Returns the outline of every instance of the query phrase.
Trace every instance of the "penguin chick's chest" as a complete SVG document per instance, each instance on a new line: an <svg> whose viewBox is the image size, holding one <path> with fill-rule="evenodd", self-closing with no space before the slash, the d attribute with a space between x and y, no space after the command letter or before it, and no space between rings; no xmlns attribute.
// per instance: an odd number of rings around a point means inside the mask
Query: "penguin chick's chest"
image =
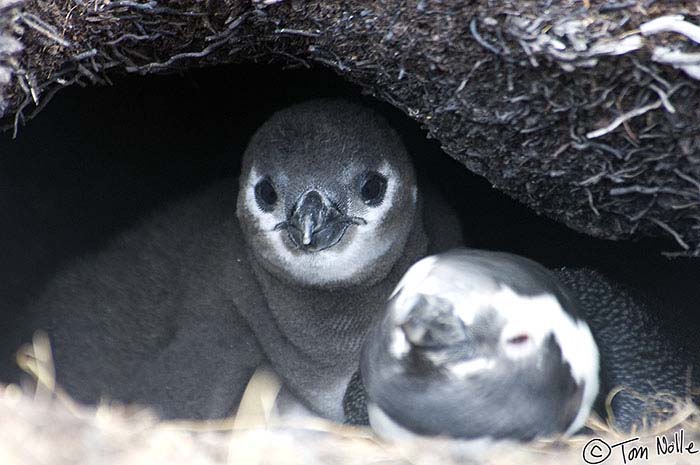
<svg viewBox="0 0 700 465"><path fill-rule="evenodd" d="M318 413L333 419L342 419L342 397L349 381L359 363L359 354L367 331L398 279L399 270L392 272L380 283L371 287L329 290L298 287L278 280L256 264L254 268L262 287L269 309L269 314L246 315L273 367L293 393Z"/></svg>

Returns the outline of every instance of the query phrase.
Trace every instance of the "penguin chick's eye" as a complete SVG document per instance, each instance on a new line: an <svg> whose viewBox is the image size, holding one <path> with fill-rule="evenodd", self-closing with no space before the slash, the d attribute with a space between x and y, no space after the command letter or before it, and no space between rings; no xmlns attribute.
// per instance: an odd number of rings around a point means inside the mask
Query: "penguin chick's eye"
<svg viewBox="0 0 700 465"><path fill-rule="evenodd" d="M529 336L525 333L521 333L509 338L507 341L508 344L515 345L521 345L525 343L529 340Z"/></svg>
<svg viewBox="0 0 700 465"><path fill-rule="evenodd" d="M383 200L387 186L387 179L382 175L376 172L370 172L365 177L361 187L360 194L363 201L369 206L378 206Z"/></svg>
<svg viewBox="0 0 700 465"><path fill-rule="evenodd" d="M268 212L272 210L277 202L278 196L271 182L268 178L264 178L255 185L255 197L258 204L262 210Z"/></svg>

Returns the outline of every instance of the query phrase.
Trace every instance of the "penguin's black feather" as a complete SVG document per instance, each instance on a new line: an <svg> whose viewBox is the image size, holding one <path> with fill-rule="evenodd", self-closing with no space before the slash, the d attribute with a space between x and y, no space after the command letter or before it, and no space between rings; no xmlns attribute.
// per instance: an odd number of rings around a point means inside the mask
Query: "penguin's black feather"
<svg viewBox="0 0 700 465"><path fill-rule="evenodd" d="M606 395L620 386L626 388L613 398L612 407L614 415L613 424L624 430L630 430L634 425L641 426L644 420L651 422L667 417L673 406L669 403L670 399L681 401L694 399L697 403L700 384L700 356L687 348L683 342L668 332L655 315L659 314L641 294L616 283L598 272L586 269L559 269L556 273L560 281L571 290L581 304L581 309L599 347L601 359L601 390L596 409L604 418Z"/></svg>

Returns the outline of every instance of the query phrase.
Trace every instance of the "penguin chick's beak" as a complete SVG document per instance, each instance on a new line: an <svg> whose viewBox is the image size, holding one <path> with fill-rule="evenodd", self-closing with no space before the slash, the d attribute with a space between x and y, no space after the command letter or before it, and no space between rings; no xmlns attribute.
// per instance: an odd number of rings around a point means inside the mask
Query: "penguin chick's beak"
<svg viewBox="0 0 700 465"><path fill-rule="evenodd" d="M400 326L408 341L415 347L423 349L443 349L467 340L467 331L462 321L454 311L452 305L448 300L435 296L419 294L413 301L406 319Z"/></svg>
<svg viewBox="0 0 700 465"><path fill-rule="evenodd" d="M340 212L328 199L316 190L311 190L302 195L293 208L292 213L288 221L279 224L276 229L286 229L293 244L299 249L310 252L318 252L329 248L335 245L340 241L348 227L352 224L363 224L367 223L361 218L355 217L349 217Z"/></svg>

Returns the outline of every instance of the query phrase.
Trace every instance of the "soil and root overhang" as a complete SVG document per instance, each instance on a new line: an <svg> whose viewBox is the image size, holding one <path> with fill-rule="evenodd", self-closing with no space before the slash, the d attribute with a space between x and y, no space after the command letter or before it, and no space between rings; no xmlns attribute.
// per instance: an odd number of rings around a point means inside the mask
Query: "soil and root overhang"
<svg viewBox="0 0 700 465"><path fill-rule="evenodd" d="M483 1L461 2L346 1L128 0L0 0L0 115L9 132L14 131L49 102L53 94L65 86L110 83L110 77L126 73L151 74L177 71L192 67L244 61L276 62L284 66L326 66L422 123L450 155L532 209L591 235L611 239L650 236L673 238L676 247L670 254L700 256L700 5L696 2L656 2L652 0Z"/></svg>

